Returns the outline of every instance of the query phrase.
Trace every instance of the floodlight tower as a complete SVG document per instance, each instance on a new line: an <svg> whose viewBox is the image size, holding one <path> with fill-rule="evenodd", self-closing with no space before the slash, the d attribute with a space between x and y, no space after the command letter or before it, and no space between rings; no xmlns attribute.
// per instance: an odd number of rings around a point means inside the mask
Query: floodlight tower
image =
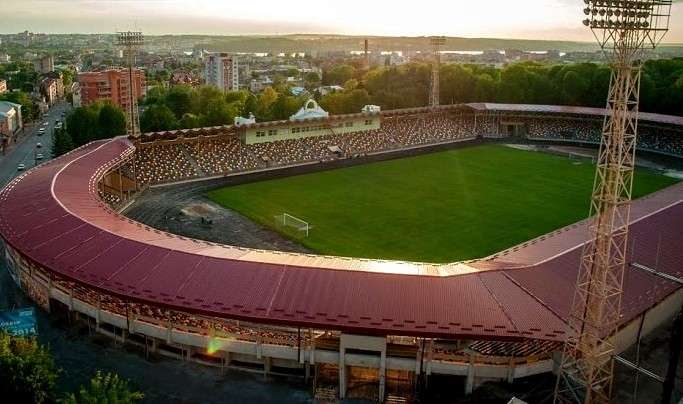
<svg viewBox="0 0 683 404"><path fill-rule="evenodd" d="M430 97L429 105L433 108L439 106L440 82L439 84L440 56L440 48L446 43L446 37L442 36L434 36L430 38L430 43L432 47L433 56L431 80Z"/></svg>
<svg viewBox="0 0 683 404"><path fill-rule="evenodd" d="M127 131L129 136L134 137L139 137L139 116L137 104L137 94L135 94L136 88L133 73L133 68L135 64L135 56L144 44L144 37L141 32L127 31L125 32L118 32L117 44L123 51L126 58L128 70L128 76L129 95L128 110L126 111L127 119Z"/></svg>
<svg viewBox="0 0 683 404"><path fill-rule="evenodd" d="M568 334L565 344L555 392L555 403L608 403L611 396L615 347L614 337L619 324L624 270L627 254L628 227L635 155L640 83L642 60L646 49L656 47L668 29L669 19L672 0L584 0L586 7L584 11L588 18L582 22L591 29L609 61L612 70L590 211L594 216L590 225L591 239L584 247L573 300L568 319Z"/></svg>

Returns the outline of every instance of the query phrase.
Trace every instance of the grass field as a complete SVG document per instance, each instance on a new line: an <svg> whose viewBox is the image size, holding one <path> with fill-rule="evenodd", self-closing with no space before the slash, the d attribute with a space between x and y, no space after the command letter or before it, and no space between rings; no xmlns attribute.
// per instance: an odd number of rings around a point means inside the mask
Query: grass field
<svg viewBox="0 0 683 404"><path fill-rule="evenodd" d="M209 193L210 198L221 205L237 211L255 221L285 234L317 252L332 255L439 262L446 262L482 257L580 220L587 216L594 169L589 161L579 161L543 153L518 150L502 146L479 146L431 154L219 189ZM635 176L634 199L675 183L673 179L640 169ZM294 228L282 229L274 219L284 211L309 222L313 226L308 237L304 237Z"/></svg>

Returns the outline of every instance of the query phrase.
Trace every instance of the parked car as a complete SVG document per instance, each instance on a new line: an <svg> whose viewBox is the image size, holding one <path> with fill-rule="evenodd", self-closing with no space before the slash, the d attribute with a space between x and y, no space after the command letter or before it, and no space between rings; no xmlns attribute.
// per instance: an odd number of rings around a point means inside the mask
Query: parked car
<svg viewBox="0 0 683 404"><path fill-rule="evenodd" d="M23 171L25 169L25 165L23 163L19 163L21 164L18 164L17 169L19 171Z"/></svg>
<svg viewBox="0 0 683 404"><path fill-rule="evenodd" d="M40 148L42 147L42 143L38 142L37 144L36 142L36 148Z"/></svg>
<svg viewBox="0 0 683 404"><path fill-rule="evenodd" d="M42 153L37 153L36 156L36 160L42 160L44 157Z"/></svg>

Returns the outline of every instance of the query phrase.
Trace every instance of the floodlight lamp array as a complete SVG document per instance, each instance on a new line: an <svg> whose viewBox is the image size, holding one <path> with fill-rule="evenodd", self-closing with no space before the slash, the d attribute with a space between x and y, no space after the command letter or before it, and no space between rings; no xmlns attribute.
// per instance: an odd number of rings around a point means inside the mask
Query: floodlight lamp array
<svg viewBox="0 0 683 404"><path fill-rule="evenodd" d="M142 46L144 43L144 35L140 32L127 31L125 32L118 32L118 44L122 46L131 46L133 47L138 46Z"/></svg>
<svg viewBox="0 0 683 404"><path fill-rule="evenodd" d="M626 0L583 0L587 7L583 10L585 15L589 17L582 21L584 25L594 29L647 30L653 28L652 23L653 17L659 17L658 11L660 6L671 6L671 0L642 0L638 1Z"/></svg>

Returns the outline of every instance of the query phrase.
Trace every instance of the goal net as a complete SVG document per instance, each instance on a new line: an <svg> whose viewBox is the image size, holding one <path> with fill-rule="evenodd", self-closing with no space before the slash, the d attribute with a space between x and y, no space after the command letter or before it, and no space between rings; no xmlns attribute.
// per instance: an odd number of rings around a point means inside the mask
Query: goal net
<svg viewBox="0 0 683 404"><path fill-rule="evenodd" d="M311 227L308 222L287 213L282 213L284 214L278 216L281 222L284 227L291 227L295 228L300 231L305 233L306 237L309 235L309 231Z"/></svg>

